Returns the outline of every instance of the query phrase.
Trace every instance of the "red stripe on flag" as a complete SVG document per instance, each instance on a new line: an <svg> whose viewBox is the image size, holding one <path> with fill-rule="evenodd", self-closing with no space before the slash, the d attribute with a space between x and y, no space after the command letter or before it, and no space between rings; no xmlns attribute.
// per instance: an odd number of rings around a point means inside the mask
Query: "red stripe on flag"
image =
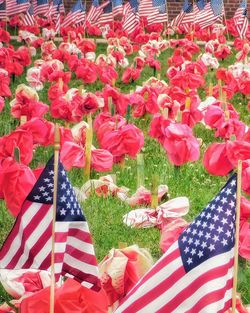
<svg viewBox="0 0 250 313"><path fill-rule="evenodd" d="M184 300L189 298L193 294L203 285L204 285L204 281L208 281L211 277L214 279L221 277L223 277L233 265L234 261L232 258L227 264L212 269L206 272L195 280L183 290L181 291L165 305L157 312L171 312L175 310ZM207 294L205 297L201 299L198 303L203 303L203 308L205 303L205 305L207 305L214 302L215 301L210 302L211 298L207 298ZM192 308L192 312L199 312L200 308L196 310L196 309ZM159 292L159 294L163 293L164 291L162 288ZM175 280L178 281L177 277Z"/></svg>
<svg viewBox="0 0 250 313"><path fill-rule="evenodd" d="M75 238L85 242L88 243L92 244L92 240L90 234L87 232L80 230L76 228L70 228L68 234L68 236L75 237Z"/></svg>
<svg viewBox="0 0 250 313"><path fill-rule="evenodd" d="M97 264L97 262L95 256L79 250L69 245L67 245L66 249L66 253L75 258L79 260L85 259L84 260L84 262L94 266L98 265Z"/></svg>
<svg viewBox="0 0 250 313"><path fill-rule="evenodd" d="M193 308L186 313L199 312L206 306L207 306L224 298L225 294L226 291L231 289L233 284L233 280L231 279L227 281L225 286L219 290L211 291L213 292L208 293L195 304L195 305L192 307ZM226 311L220 311L216 313L222 312L221 313ZM231 305L230 306L225 308L227 310ZM230 302L232 301L231 299Z"/></svg>
<svg viewBox="0 0 250 313"><path fill-rule="evenodd" d="M30 268L33 262L35 257L39 252L47 243L51 237L52 229L52 223L50 223L50 225L45 229L43 234L41 235L39 239L36 243L29 251L28 258L26 262L24 263L23 268ZM47 267L46 268L47 270Z"/></svg>
<svg viewBox="0 0 250 313"><path fill-rule="evenodd" d="M25 229L23 229L22 236L25 240L22 240L21 244L18 250L6 267L7 269L10 268L15 268L20 258L24 252L24 250L27 240L32 236L33 232L35 232L42 219L47 213L49 210L51 206L52 205L43 204L40 208L38 212L36 214L30 221L27 225Z"/></svg>

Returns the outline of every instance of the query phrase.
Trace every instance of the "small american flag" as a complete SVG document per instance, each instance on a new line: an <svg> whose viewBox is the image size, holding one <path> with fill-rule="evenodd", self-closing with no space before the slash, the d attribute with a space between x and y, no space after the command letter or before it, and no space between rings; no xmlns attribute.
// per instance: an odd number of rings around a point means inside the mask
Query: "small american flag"
<svg viewBox="0 0 250 313"><path fill-rule="evenodd" d="M122 15L123 11L123 7L122 0L112 0L113 10L113 15L114 17Z"/></svg>
<svg viewBox="0 0 250 313"><path fill-rule="evenodd" d="M54 159L51 158L44 169L35 185L23 204L14 226L0 251L0 269L34 269L49 270L51 262L53 200L54 178ZM66 173L61 163L59 163L58 180L58 188L55 229L55 269L56 279L58 280L60 275L72 277L81 282L85 286L95 290L99 289L99 284L97 263L87 222L77 201L75 193L69 181Z"/></svg>
<svg viewBox="0 0 250 313"><path fill-rule="evenodd" d="M56 15L57 17L58 10L60 14L65 14L65 10L63 0L53 0L51 4L51 9L49 10L50 14L50 16Z"/></svg>
<svg viewBox="0 0 250 313"><path fill-rule="evenodd" d="M138 7L139 5L138 0L129 0L123 7L123 30L127 31L128 33L129 34L133 32L135 28L139 25L139 18Z"/></svg>
<svg viewBox="0 0 250 313"><path fill-rule="evenodd" d="M182 24L183 20L184 19L186 15L191 14L191 20L192 22L193 17L193 13L192 15L191 13L193 9L193 5L189 0L185 0L181 11L171 22L171 26L174 27L178 27Z"/></svg>
<svg viewBox="0 0 250 313"><path fill-rule="evenodd" d="M16 15L21 13L26 12L30 5L30 4L29 0L6 0L6 12L7 16L9 16Z"/></svg>
<svg viewBox="0 0 250 313"><path fill-rule="evenodd" d="M112 11L113 5L111 0L103 9L103 11L98 20L98 24L100 25L112 22L113 20L113 13Z"/></svg>
<svg viewBox="0 0 250 313"><path fill-rule="evenodd" d="M147 20L149 25L155 23L161 23L168 22L168 16L167 12L166 1L164 0L153 0L153 7L155 8L152 13L148 16Z"/></svg>
<svg viewBox="0 0 250 313"><path fill-rule="evenodd" d="M100 5L98 0L93 0L92 4L87 14L86 18L86 22L88 22L94 24L97 22L103 11L104 7L108 5L111 2L109 1L110 0L106 1Z"/></svg>
<svg viewBox="0 0 250 313"><path fill-rule="evenodd" d="M153 9L153 5L152 0L140 0L139 5L139 16L142 17L146 17L151 14L154 8Z"/></svg>
<svg viewBox="0 0 250 313"><path fill-rule="evenodd" d="M224 13L224 5L223 0L211 0L205 7L197 16L196 18L196 22L199 24L202 29L207 27L210 26L216 22L222 22Z"/></svg>
<svg viewBox="0 0 250 313"><path fill-rule="evenodd" d="M22 18L24 25L29 26L34 26L36 23L36 21L34 17L33 5L29 5L31 6L29 8Z"/></svg>
<svg viewBox="0 0 250 313"><path fill-rule="evenodd" d="M206 313L223 313L232 306L233 269L234 261L235 229L237 176L233 175L222 189L204 209L200 214L179 237L153 267L145 275L130 292L115 312L118 313L135 313L151 312L164 313L168 312L175 313L192 312L197 313L201 312Z"/></svg>
<svg viewBox="0 0 250 313"><path fill-rule="evenodd" d="M40 15L44 15L49 9L49 5L48 0L35 0L34 3L34 15L36 16L40 14Z"/></svg>
<svg viewBox="0 0 250 313"><path fill-rule="evenodd" d="M75 25L77 26L83 24L85 20L85 14L86 12L81 0L78 0L74 5L70 11L65 18L61 26L63 27L67 27L71 25Z"/></svg>
<svg viewBox="0 0 250 313"><path fill-rule="evenodd" d="M247 4L246 0L243 0L239 7L236 11L233 18L234 20L235 26L241 38L244 38L248 29L249 24L247 14Z"/></svg>
<svg viewBox="0 0 250 313"><path fill-rule="evenodd" d="M4 2L0 4L0 19L6 19L7 16L6 11L6 3L4 0Z"/></svg>

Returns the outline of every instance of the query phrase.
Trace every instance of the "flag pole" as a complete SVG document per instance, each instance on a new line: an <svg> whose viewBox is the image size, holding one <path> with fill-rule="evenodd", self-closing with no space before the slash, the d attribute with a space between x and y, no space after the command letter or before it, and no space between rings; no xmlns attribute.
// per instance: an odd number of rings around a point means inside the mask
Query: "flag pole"
<svg viewBox="0 0 250 313"><path fill-rule="evenodd" d="M60 138L59 125L57 124L55 125L54 146L54 181L53 202L53 209L52 230L52 241L51 262L51 276L50 297L50 313L54 313L55 295L55 228L56 216L57 198L58 176L59 151L60 149Z"/></svg>
<svg viewBox="0 0 250 313"><path fill-rule="evenodd" d="M237 187L236 208L236 222L235 241L234 262L234 270L233 283L232 304L232 313L236 313L236 299L237 287L238 267L238 257L239 237L240 216L240 212L241 192L241 186L242 166L242 161L240 160L238 161L237 172Z"/></svg>
<svg viewBox="0 0 250 313"><path fill-rule="evenodd" d="M227 25L226 15L224 3L224 0L223 1L223 9L224 13L223 16L225 20L225 24L227 33L227 38L229 41L229 33Z"/></svg>
<svg viewBox="0 0 250 313"><path fill-rule="evenodd" d="M167 22L165 23L166 27L166 30L165 31L167 32L166 36L168 39L169 41L170 37L168 29L169 21L168 7L167 4L167 0L165 0L166 12Z"/></svg>

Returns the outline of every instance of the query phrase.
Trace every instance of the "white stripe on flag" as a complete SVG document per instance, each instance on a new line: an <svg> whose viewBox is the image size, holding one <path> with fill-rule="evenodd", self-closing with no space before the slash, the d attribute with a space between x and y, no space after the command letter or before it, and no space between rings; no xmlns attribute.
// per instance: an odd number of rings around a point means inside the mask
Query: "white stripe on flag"
<svg viewBox="0 0 250 313"><path fill-rule="evenodd" d="M202 263L189 272L175 283L176 284L171 285L171 292L169 292L169 289L160 295L155 300L151 302L140 311L137 311L143 313L146 309L149 312L156 310L158 310L172 299L182 290L188 288L191 282L200 277L204 273L204 269L208 271L223 265L227 264L229 260L233 257L234 253L234 248L227 252L213 257ZM214 289L213 284L214 280L211 280L208 285L211 291ZM157 286L159 283L157 279L155 278L151 286ZM200 295L199 299L203 297L207 292L204 295L203 291ZM182 313L184 308L182 305ZM175 262L176 264L177 262L178 258ZM164 274L161 275L164 276ZM204 284L202 287L203 288ZM216 290L216 285L215 288ZM145 290L144 293L145 295ZM186 307L185 310L186 312ZM181 311L176 311L179 312Z"/></svg>
<svg viewBox="0 0 250 313"><path fill-rule="evenodd" d="M27 210L23 216L22 225L20 225L20 227L16 237L15 238L11 243L9 251L1 261L0 259L0 266L1 268L5 268L9 263L18 250L21 244L22 237L23 231L31 221L38 212L43 204L37 203L33 203L32 205L32 209L27 209Z"/></svg>
<svg viewBox="0 0 250 313"><path fill-rule="evenodd" d="M44 232L46 232L51 222L51 213L49 210L46 215L44 217L39 223L39 224L35 229L28 239L26 241L25 248L22 255L19 260L16 266L14 267L18 268L21 268L25 263L28 259L29 255L29 251L35 244L39 239Z"/></svg>
<svg viewBox="0 0 250 313"><path fill-rule="evenodd" d="M66 264L70 266L70 267L74 267L78 269L83 269L85 273L87 273L91 274L95 276L97 273L97 267L88 263L83 262L79 260L78 260L70 255L66 253L65 252L64 259L64 264Z"/></svg>

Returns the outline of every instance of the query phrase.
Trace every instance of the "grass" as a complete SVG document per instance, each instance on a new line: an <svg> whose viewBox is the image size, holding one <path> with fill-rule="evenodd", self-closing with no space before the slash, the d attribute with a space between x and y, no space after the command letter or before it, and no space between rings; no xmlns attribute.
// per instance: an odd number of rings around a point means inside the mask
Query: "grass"
<svg viewBox="0 0 250 313"><path fill-rule="evenodd" d="M145 168L145 184L147 188L151 188L152 175L156 173L160 176L160 184L168 184L171 199L178 196L187 196L190 201L190 212L186 218L190 221L197 215L219 190L226 181L226 177L217 177L209 175L205 170L202 164L202 158L205 148L215 139L212 131L199 124L194 128L195 136L203 138L203 144L201 148L201 157L199 161L184 165L178 170L169 163L165 153L159 144L149 136L145 136L145 145L143 149ZM160 233L158 229L131 229L125 226L122 221L123 215L132 209L129 206L115 198L109 197L105 199L93 195L82 204L92 233L97 257L100 262L112 247L118 247L119 242L125 242L129 245L135 244L148 249L156 261L161 255L159 244ZM129 188L132 195L136 189L136 160L126 159L126 166L123 170L119 165L115 165L112 172L116 177L118 186L125 186ZM250 280L250 270L244 260L240 260L239 283L238 289L245 303L250 303L250 291L248 287ZM13 219L7 211L4 202L0 202L0 244L2 244L13 224ZM5 108L0 116L0 136L6 134L17 127L18 121L10 117L9 99L7 100ZM232 101L241 115L242 120L249 124L250 120L248 112L246 108L247 100L240 95L236 95ZM52 153L52 149L38 147L31 165L33 168L47 161ZM120 80L117 85L126 94L153 74L153 69L146 68L138 81L125 86ZM84 182L82 169L73 169L69 174L73 186L81 186ZM131 118L131 122L135 124L143 130L144 134L147 134L151 117L147 116L140 119ZM161 77L166 80L167 60L173 51L169 49L161 54L160 59L162 64ZM101 90L103 86L99 81L94 84L85 86L88 91L94 91ZM13 93L18 84L26 83L24 74L15 80L11 87ZM48 86L43 90L39 92L40 100L48 104L47 95ZM0 286L0 303L10 298ZM220 66L227 66L235 61L233 54L231 57L222 62ZM76 88L82 84L81 80L73 79L69 85ZM105 53L106 45L99 45L96 53ZM215 83L215 73L208 73L207 81L211 80ZM92 178L97 178L103 174L92 172ZM204 90L199 92L203 100L205 97ZM130 61L134 56L129 56Z"/></svg>

